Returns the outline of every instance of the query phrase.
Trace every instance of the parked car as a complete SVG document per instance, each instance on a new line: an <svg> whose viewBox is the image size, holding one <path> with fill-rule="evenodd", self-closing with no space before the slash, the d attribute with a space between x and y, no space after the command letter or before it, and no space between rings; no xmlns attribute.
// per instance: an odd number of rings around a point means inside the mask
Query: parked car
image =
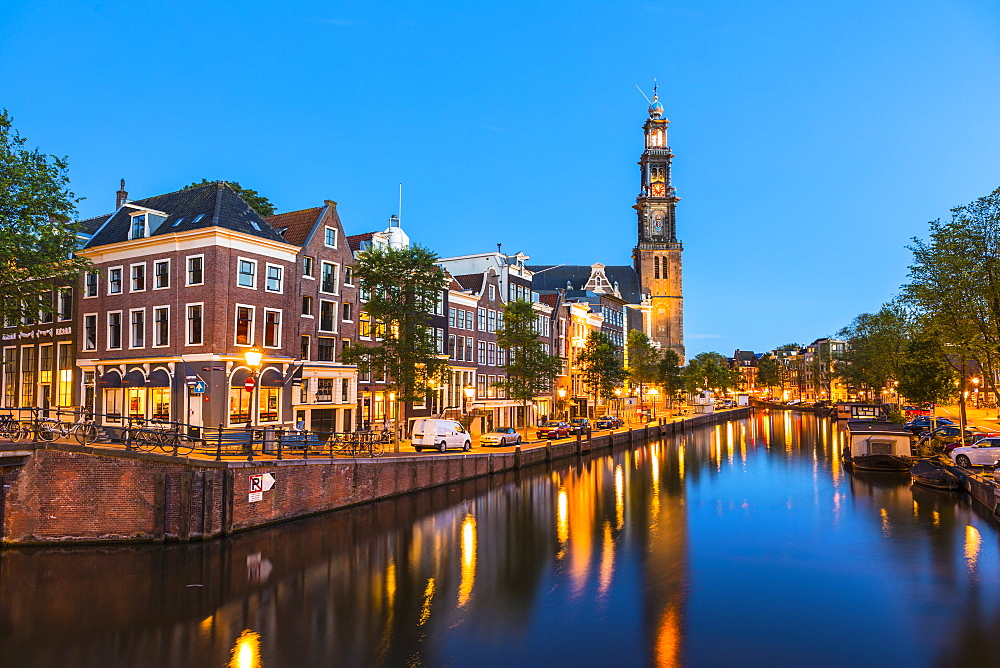
<svg viewBox="0 0 1000 668"><path fill-rule="evenodd" d="M971 446L964 446L953 449L948 455L958 466L967 467L975 465L984 466L994 466L1000 459L1000 437L992 437L979 440Z"/></svg>
<svg viewBox="0 0 1000 668"><path fill-rule="evenodd" d="M948 442L952 442L961 438L962 431L960 426L951 424L951 425L940 426L933 430L920 435L919 443L924 443L928 441L932 441L937 444L943 444ZM976 434L977 430L973 425L967 425L965 433L965 438Z"/></svg>
<svg viewBox="0 0 1000 668"><path fill-rule="evenodd" d="M591 428L589 418L572 418L570 422L571 433L576 434L585 434L589 432Z"/></svg>
<svg viewBox="0 0 1000 668"><path fill-rule="evenodd" d="M915 434L919 434L930 430L932 426L932 421L930 416L919 416L903 424L904 428ZM948 418L940 417L936 419L939 426L956 424Z"/></svg>
<svg viewBox="0 0 1000 668"><path fill-rule="evenodd" d="M622 420L615 416L604 416L596 419L595 425L597 429L615 429L620 428L623 424Z"/></svg>
<svg viewBox="0 0 1000 668"><path fill-rule="evenodd" d="M551 439L568 437L570 433L570 425L561 421L547 421L537 429L537 438L547 438Z"/></svg>
<svg viewBox="0 0 1000 668"><path fill-rule="evenodd" d="M510 427L498 427L480 437L480 446L492 446L515 445L522 443L522 437L516 430Z"/></svg>
<svg viewBox="0 0 1000 668"><path fill-rule="evenodd" d="M921 406L905 405L901 407L906 417L929 416L930 414L930 407L926 406Z"/></svg>
<svg viewBox="0 0 1000 668"><path fill-rule="evenodd" d="M411 443L417 452L427 449L435 448L441 452L445 452L449 447L458 447L466 451L471 450L471 438L467 430L457 421L446 419L419 418L413 421L411 436Z"/></svg>

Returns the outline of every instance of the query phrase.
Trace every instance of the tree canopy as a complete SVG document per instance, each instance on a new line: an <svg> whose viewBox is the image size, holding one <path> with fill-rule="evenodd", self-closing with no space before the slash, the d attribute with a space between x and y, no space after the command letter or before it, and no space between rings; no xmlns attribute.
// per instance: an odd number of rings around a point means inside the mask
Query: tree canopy
<svg viewBox="0 0 1000 668"><path fill-rule="evenodd" d="M257 191L251 189L243 188L238 182L228 181L226 183L238 193L244 201L260 215L263 217L273 216L276 210L273 204L264 196ZM183 187L183 189L188 189L211 183L215 183L218 181L203 179L201 182L194 182Z"/></svg>
<svg viewBox="0 0 1000 668"><path fill-rule="evenodd" d="M774 387L781 385L781 369L779 363L771 353L767 353L758 358L756 383L760 387L767 387L769 390Z"/></svg>
<svg viewBox="0 0 1000 668"><path fill-rule="evenodd" d="M552 382L561 370L561 359L545 352L536 330L537 315L532 304L521 299L506 303L502 324L497 331L497 345L506 351L506 377L497 383L506 390L509 398L523 402L524 407L536 396L549 390Z"/></svg>
<svg viewBox="0 0 1000 668"><path fill-rule="evenodd" d="M616 347L608 334L598 331L590 331L585 347L579 355L577 361L580 367L583 380L594 397L609 400L614 398L614 389L622 384L627 375Z"/></svg>
<svg viewBox="0 0 1000 668"><path fill-rule="evenodd" d="M702 390L708 390L726 392L737 387L739 373L729 367L727 358L718 352L705 352L698 355L689 361L684 370L684 377L686 389L692 393Z"/></svg>
<svg viewBox="0 0 1000 668"><path fill-rule="evenodd" d="M882 390L888 388L891 382L900 380L901 368L906 356L906 350L914 323L914 316L901 301L886 303L876 314L864 313L857 316L850 326L844 328L838 334L848 342L847 350L837 365L837 375L849 384L859 388L868 388L874 400Z"/></svg>
<svg viewBox="0 0 1000 668"><path fill-rule="evenodd" d="M661 357L660 352L652 343L647 335L640 330L630 330L627 335L626 350L628 365L627 369L629 378L632 383L642 386L655 383L657 379L658 368Z"/></svg>
<svg viewBox="0 0 1000 668"><path fill-rule="evenodd" d="M72 221L78 200L69 188L68 158L43 154L37 149L26 149L27 141L13 127L13 120L6 109L0 112L0 295L0 315L10 321L38 314L39 310L52 312L52 300L43 298L50 294L53 285L75 281L83 268L90 264L86 259L72 257L80 242L78 224Z"/></svg>

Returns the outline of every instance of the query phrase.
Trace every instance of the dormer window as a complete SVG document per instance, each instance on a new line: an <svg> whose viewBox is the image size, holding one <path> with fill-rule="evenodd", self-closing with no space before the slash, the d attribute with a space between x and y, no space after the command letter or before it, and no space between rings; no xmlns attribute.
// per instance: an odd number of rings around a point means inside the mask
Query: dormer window
<svg viewBox="0 0 1000 668"><path fill-rule="evenodd" d="M144 213L132 215L131 222L131 232L130 239L136 239L148 237L147 219L147 215Z"/></svg>

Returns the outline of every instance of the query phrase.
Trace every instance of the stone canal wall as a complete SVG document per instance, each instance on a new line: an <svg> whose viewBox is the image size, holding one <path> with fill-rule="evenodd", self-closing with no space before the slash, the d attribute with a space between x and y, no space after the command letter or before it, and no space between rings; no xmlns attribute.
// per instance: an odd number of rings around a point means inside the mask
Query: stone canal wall
<svg viewBox="0 0 1000 668"><path fill-rule="evenodd" d="M322 458L220 462L67 444L42 444L12 465L8 458L0 469L0 527L4 546L64 542L141 541L208 539L299 517L365 503L487 475L615 447L626 447L695 428L750 417L750 407L570 441L531 445L502 453L481 448L472 453L382 457L378 459ZM265 489L252 496L251 477L260 475Z"/></svg>

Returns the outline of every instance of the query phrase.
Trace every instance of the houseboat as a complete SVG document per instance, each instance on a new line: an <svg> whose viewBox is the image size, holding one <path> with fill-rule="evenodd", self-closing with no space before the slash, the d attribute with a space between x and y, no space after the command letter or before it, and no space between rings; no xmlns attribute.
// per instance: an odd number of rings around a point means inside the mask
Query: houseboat
<svg viewBox="0 0 1000 668"><path fill-rule="evenodd" d="M846 425L848 439L843 452L843 459L854 469L862 470L896 472L909 472L911 465L911 434L900 425L865 419L848 421Z"/></svg>
<svg viewBox="0 0 1000 668"><path fill-rule="evenodd" d="M881 404L871 404L852 402L838 402L836 405L836 419L841 420L876 420L884 416L885 410Z"/></svg>

